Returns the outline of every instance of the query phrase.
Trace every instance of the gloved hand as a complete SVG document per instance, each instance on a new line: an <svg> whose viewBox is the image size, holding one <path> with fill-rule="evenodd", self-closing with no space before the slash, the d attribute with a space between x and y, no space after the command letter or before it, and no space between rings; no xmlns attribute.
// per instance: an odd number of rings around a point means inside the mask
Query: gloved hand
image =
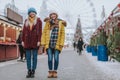
<svg viewBox="0 0 120 80"><path fill-rule="evenodd" d="M40 42L37 42L37 46L40 46Z"/></svg>

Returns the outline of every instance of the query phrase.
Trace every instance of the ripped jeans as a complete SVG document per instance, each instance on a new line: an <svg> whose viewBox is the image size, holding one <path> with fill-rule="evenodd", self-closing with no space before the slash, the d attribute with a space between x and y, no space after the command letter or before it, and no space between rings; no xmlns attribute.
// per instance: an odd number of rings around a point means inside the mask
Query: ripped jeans
<svg viewBox="0 0 120 80"><path fill-rule="evenodd" d="M53 64L54 66L54 70L57 70L58 69L59 61L59 55L60 51L53 48L49 48L47 49L48 59L48 64L49 70L53 70ZM53 63L54 60L54 65Z"/></svg>

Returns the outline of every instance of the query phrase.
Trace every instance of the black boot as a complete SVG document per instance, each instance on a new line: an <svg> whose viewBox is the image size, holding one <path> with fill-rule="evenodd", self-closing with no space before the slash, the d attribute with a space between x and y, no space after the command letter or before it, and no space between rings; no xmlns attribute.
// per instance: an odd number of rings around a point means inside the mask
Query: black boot
<svg viewBox="0 0 120 80"><path fill-rule="evenodd" d="M35 70L32 70L31 73L31 78L34 78L35 76Z"/></svg>
<svg viewBox="0 0 120 80"><path fill-rule="evenodd" d="M30 78L31 76L31 70L28 70L28 75L27 73L26 78Z"/></svg>

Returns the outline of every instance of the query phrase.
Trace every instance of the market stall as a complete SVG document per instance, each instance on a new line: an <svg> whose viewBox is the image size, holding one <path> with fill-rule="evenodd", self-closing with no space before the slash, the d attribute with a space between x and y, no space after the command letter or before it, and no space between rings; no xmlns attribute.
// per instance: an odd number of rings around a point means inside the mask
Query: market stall
<svg viewBox="0 0 120 80"><path fill-rule="evenodd" d="M103 22L96 30L91 37L92 38L96 39L97 41L97 48L98 60L104 61L108 61L108 56L111 58L109 59L110 61L112 57L113 58L117 60L118 61L120 61L120 2L112 11L111 13L105 21L103 21ZM95 42L94 43L95 45Z"/></svg>
<svg viewBox="0 0 120 80"><path fill-rule="evenodd" d="M22 20L21 21L22 17L18 15L14 15L17 13L13 14L12 13L11 15L12 11L11 9L11 13L9 9L9 16L8 16L7 17L0 15L0 61L4 61L18 58L19 57L19 53L18 46L16 43L16 40L18 37L19 32L22 28L18 21L19 21L19 18L21 20L20 23ZM11 18L9 17L10 16L13 17L14 16L17 20L17 22Z"/></svg>

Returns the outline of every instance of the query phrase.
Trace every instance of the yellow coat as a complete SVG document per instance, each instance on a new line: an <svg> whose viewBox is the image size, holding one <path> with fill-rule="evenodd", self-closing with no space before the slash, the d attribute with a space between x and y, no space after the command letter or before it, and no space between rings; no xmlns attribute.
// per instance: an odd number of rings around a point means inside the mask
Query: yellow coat
<svg viewBox="0 0 120 80"><path fill-rule="evenodd" d="M60 50L61 51L63 47L59 47L61 46L64 46L65 36L65 28L63 22L64 21L59 21L59 25L58 38L55 49ZM41 45L44 45L47 50L49 48L50 36L50 25L49 21L46 21L42 34L41 43Z"/></svg>

